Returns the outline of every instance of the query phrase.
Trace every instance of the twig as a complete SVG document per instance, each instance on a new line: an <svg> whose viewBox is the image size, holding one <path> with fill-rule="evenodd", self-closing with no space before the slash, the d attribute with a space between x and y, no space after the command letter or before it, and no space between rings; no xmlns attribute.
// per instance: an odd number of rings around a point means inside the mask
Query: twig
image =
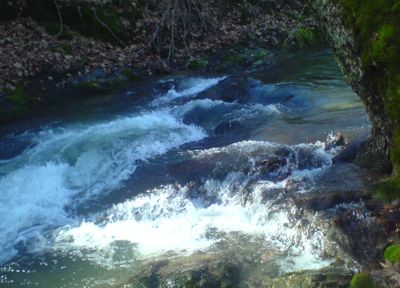
<svg viewBox="0 0 400 288"><path fill-rule="evenodd" d="M93 8L94 15L96 19L102 26L108 30L108 31L113 37L118 42L123 46L125 46L125 43L118 38L109 27L110 26L108 26L98 17L97 13L96 8Z"/></svg>
<svg viewBox="0 0 400 288"><path fill-rule="evenodd" d="M175 22L177 11L178 4L178 0L175 0L175 2L172 16L171 23L171 35L169 51L168 58L167 60L169 65L171 59L174 55L175 49L175 30L176 22Z"/></svg>
<svg viewBox="0 0 400 288"><path fill-rule="evenodd" d="M54 3L57 9L58 13L58 15L60 23L60 30L58 34L56 35L59 36L63 34L63 22L61 13L60 8L58 4L57 0L54 0Z"/></svg>
<svg viewBox="0 0 400 288"><path fill-rule="evenodd" d="M79 14L80 19L82 19L81 7L80 6L78 3L78 0L75 0L75 5Z"/></svg>

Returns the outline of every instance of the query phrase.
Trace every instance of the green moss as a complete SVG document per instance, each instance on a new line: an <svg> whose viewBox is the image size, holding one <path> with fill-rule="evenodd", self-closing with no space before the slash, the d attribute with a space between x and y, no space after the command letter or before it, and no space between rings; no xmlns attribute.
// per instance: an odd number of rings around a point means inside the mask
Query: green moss
<svg viewBox="0 0 400 288"><path fill-rule="evenodd" d="M6 90L6 100L13 104L23 107L30 103L30 96L25 89L21 86L18 86L14 89L10 89Z"/></svg>
<svg viewBox="0 0 400 288"><path fill-rule="evenodd" d="M219 70L224 70L231 67L235 67L240 66L238 67L249 66L254 65L255 63L259 64L264 61L267 57L271 55L271 52L265 49L259 48L255 49L245 49L242 51L237 51L233 49L229 50L229 54L223 57L219 66Z"/></svg>
<svg viewBox="0 0 400 288"><path fill-rule="evenodd" d="M130 80L134 80L129 78L124 75L127 79L121 78L122 77L102 80L95 80L84 82L76 86L77 89L81 91L84 95L91 96L105 95L109 95L113 94L118 91L122 88L129 84ZM135 78L134 74L130 75ZM125 74L124 72L121 73Z"/></svg>
<svg viewBox="0 0 400 288"><path fill-rule="evenodd" d="M384 255L385 260L386 260L394 264L395 263L400 263L400 246L395 244L393 244L385 250Z"/></svg>
<svg viewBox="0 0 400 288"><path fill-rule="evenodd" d="M396 29L392 25L386 24L381 27L377 33L375 41L372 42L372 47L371 56L375 59L380 62L384 61L388 61L391 57L393 55L387 54L386 55L387 49L387 48L391 43L396 35Z"/></svg>
<svg viewBox="0 0 400 288"><path fill-rule="evenodd" d="M350 288L375 288L376 286L370 274L363 272L359 273L358 273L353 276L350 286Z"/></svg>
<svg viewBox="0 0 400 288"><path fill-rule="evenodd" d="M65 54L70 55L74 54L73 53L73 49L71 45L72 44L66 43L62 45L62 48Z"/></svg>
<svg viewBox="0 0 400 288"><path fill-rule="evenodd" d="M141 75L140 71L140 67L137 67L131 68L126 67L122 69L122 73L125 78L131 81L133 81L141 79L143 75Z"/></svg>
<svg viewBox="0 0 400 288"><path fill-rule="evenodd" d="M294 35L295 43L296 41L296 46L300 48L312 47L317 45L321 42L317 34L314 30L309 29L309 28L302 27L298 29L297 29Z"/></svg>
<svg viewBox="0 0 400 288"><path fill-rule="evenodd" d="M398 177L393 176L379 183L376 188L374 192L375 196L386 201L391 201L400 199L400 178Z"/></svg>
<svg viewBox="0 0 400 288"><path fill-rule="evenodd" d="M369 74L375 83L380 83L378 87L383 91L385 110L391 121L392 128L393 143L391 159L393 164L393 174L400 177L400 69L400 17L399 13L400 9L400 0L336 0L344 9L346 22L354 31L360 45L362 64L362 68L367 76Z"/></svg>
<svg viewBox="0 0 400 288"><path fill-rule="evenodd" d="M17 118L29 112L32 104L33 104L33 98L23 86L20 85L13 89L5 89L5 100L10 104L10 108L5 111L0 118L0 122L12 121L12 120Z"/></svg>
<svg viewBox="0 0 400 288"><path fill-rule="evenodd" d="M76 87L89 95L98 95L105 94L109 93L109 91L101 82L93 81L87 81L89 82L85 82Z"/></svg>
<svg viewBox="0 0 400 288"><path fill-rule="evenodd" d="M187 65L187 68L193 70L200 70L206 68L208 64L208 60L204 58L194 58L189 61Z"/></svg>

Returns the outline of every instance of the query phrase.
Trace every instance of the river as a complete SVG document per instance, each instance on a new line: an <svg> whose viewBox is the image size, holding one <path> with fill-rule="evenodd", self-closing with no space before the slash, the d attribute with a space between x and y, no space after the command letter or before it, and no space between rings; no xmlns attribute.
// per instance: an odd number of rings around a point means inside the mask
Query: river
<svg viewBox="0 0 400 288"><path fill-rule="evenodd" d="M335 135L339 132L350 142L365 140L370 133L370 123L362 103L345 83L330 50L285 54L277 58L274 64L254 69L245 79L231 75L182 74L150 79L136 83L115 95L92 98L45 119L16 125L13 134L7 126L1 129L0 156L0 287L112 287L129 282L130 277L155 263L167 259L177 272L199 260L210 263L223 259L233 259L255 281L289 272L330 267L339 264L349 270L356 269L357 263L352 257L334 246L323 216L318 211L300 217L302 208L287 199L315 192L363 190L367 177L362 169L350 163L333 164L333 160L344 148ZM235 282L248 281L243 276ZM337 206L329 210L333 214Z"/></svg>

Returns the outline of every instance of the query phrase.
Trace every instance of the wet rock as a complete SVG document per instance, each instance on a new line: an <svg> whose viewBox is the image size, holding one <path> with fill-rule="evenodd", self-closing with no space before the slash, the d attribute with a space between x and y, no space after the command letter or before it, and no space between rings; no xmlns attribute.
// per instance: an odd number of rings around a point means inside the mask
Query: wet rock
<svg viewBox="0 0 400 288"><path fill-rule="evenodd" d="M242 69L251 69L264 64L271 64L271 57L273 54L269 51L265 49L261 48L251 49L246 48L239 51L235 51L234 49L230 49L216 61L218 63L215 63L216 71L221 72L232 72L239 71Z"/></svg>
<svg viewBox="0 0 400 288"><path fill-rule="evenodd" d="M244 103L249 98L250 92L249 92L251 85L251 81L248 79L244 79L240 76L232 76L222 81L217 85L209 89L198 94L198 96L194 99L202 99L221 100L225 102L231 103L236 101L240 103Z"/></svg>
<svg viewBox="0 0 400 288"><path fill-rule="evenodd" d="M321 167L327 164L327 159L321 158L323 157L318 157L313 150L307 149L301 149L298 151L297 158L298 167L300 170L311 169Z"/></svg>
<svg viewBox="0 0 400 288"><path fill-rule="evenodd" d="M340 204L344 204L348 203L357 202L368 197L368 193L361 191L343 191L341 192L329 192L327 193L313 192L302 194L297 194L293 196L294 203L299 207L315 211L324 211L335 207Z"/></svg>
<svg viewBox="0 0 400 288"><path fill-rule="evenodd" d="M339 132L333 137L332 138L327 144L325 148L326 151L328 151L335 148L339 147L344 146L348 143L347 142L345 139L344 135Z"/></svg>
<svg viewBox="0 0 400 288"><path fill-rule="evenodd" d="M268 189L264 191L263 191L262 195L263 203L268 203L269 201L278 199L283 195L285 191L281 191L283 190L279 188L276 188L272 189Z"/></svg>
<svg viewBox="0 0 400 288"><path fill-rule="evenodd" d="M301 288L347 288L351 279L351 273L344 271L331 271L327 270L325 271L305 271L289 274L273 279L267 283L264 287L275 288L294 288L292 287Z"/></svg>
<svg viewBox="0 0 400 288"><path fill-rule="evenodd" d="M192 288L190 287L207 288L234 287L238 287L240 271L239 267L233 263L228 262L224 263L218 261L214 263L195 263L199 266L185 267L186 263L180 263L185 266L175 266L178 264L170 261L162 261L153 266L147 271L141 273L141 275L131 279L128 287L147 287L151 288L160 287L171 287Z"/></svg>
<svg viewBox="0 0 400 288"><path fill-rule="evenodd" d="M264 246L261 242L254 242L254 238L239 233L235 235L220 235L224 240L218 241L212 250L205 252L197 252L189 256L165 255L166 260L160 260L154 259L147 262L127 281L116 286L116 288L128 287L133 288L179 287L183 288L202 287L206 288L237 287L263 287L262 283L278 275L279 268L275 261L278 257L278 253L272 249ZM211 238L211 234L220 233L216 231L209 231Z"/></svg>
<svg viewBox="0 0 400 288"><path fill-rule="evenodd" d="M387 244L387 233L384 228L376 219L369 217L368 212L362 207L350 207L337 208L335 211L336 215L333 219L335 227L331 232L331 238L345 251L355 259L363 266L368 266L372 263L377 263L381 259L384 249Z"/></svg>
<svg viewBox="0 0 400 288"><path fill-rule="evenodd" d="M258 161L255 163L253 171L261 174L265 175L273 173L277 173L282 170L282 169L286 164L287 166L287 161L284 157L272 156L270 158Z"/></svg>
<svg viewBox="0 0 400 288"><path fill-rule="evenodd" d="M328 192L342 192L353 193L359 191L368 191L370 185L373 180L373 175L366 170L362 169L354 164L346 163L337 163L325 169L314 178L314 184L311 190L323 193Z"/></svg>
<svg viewBox="0 0 400 288"><path fill-rule="evenodd" d="M389 231L395 231L400 225L400 211L398 210L396 211L392 211L387 214L385 218L386 219L385 224L385 228Z"/></svg>
<svg viewBox="0 0 400 288"><path fill-rule="evenodd" d="M337 155L336 154L332 160L333 163L346 162L350 162L354 160L356 158L359 151L364 141L357 141L345 146Z"/></svg>

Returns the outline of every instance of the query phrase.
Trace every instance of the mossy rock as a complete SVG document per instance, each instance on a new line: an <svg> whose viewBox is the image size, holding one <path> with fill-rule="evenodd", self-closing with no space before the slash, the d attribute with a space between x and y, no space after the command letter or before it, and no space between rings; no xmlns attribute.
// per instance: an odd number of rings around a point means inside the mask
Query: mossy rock
<svg viewBox="0 0 400 288"><path fill-rule="evenodd" d="M386 260L394 264L395 263L400 263L400 246L396 244L393 244L385 250L384 255L385 260Z"/></svg>
<svg viewBox="0 0 400 288"><path fill-rule="evenodd" d="M34 98L27 90L24 86L20 85L13 89L6 89L1 97L3 98L1 105L2 109L0 112L0 122L4 123L13 121L22 117L26 115L30 112L32 108L35 103Z"/></svg>
<svg viewBox="0 0 400 288"><path fill-rule="evenodd" d="M18 114L22 114L27 112L32 101L32 97L31 96L23 86L18 86L15 88L6 90L6 100L13 105L14 109L14 113Z"/></svg>
<svg viewBox="0 0 400 288"><path fill-rule="evenodd" d="M229 54L224 56L218 66L218 70L222 71L224 70L235 69L245 67L256 66L261 64L271 55L271 51L261 48L257 48L255 49L245 49L241 51L237 51L233 49L229 50ZM257 63L257 65L253 64Z"/></svg>
<svg viewBox="0 0 400 288"><path fill-rule="evenodd" d="M393 166L393 174L400 177L400 52L400 18L399 14L400 10L400 0L333 0L343 7L344 19L346 23L353 31L359 44L363 72L375 85L384 97L384 104L385 112L390 120L387 124L392 132L392 142L391 159Z"/></svg>
<svg viewBox="0 0 400 288"><path fill-rule="evenodd" d="M372 278L370 274L365 272L361 272L354 275L352 279L350 284L350 288L375 288L377 287Z"/></svg>
<svg viewBox="0 0 400 288"><path fill-rule="evenodd" d="M142 78L140 74L137 70L126 67L122 69L122 75L128 80L133 81L138 80Z"/></svg>
<svg viewBox="0 0 400 288"><path fill-rule="evenodd" d="M99 81L87 81L89 82L84 82L78 85L77 88L79 90L88 95L104 95L110 93L111 91L105 87L103 83Z"/></svg>
<svg viewBox="0 0 400 288"><path fill-rule="evenodd" d="M129 75L133 78L128 77L122 70L120 77L116 77L108 78L106 79L88 80L80 83L75 86L77 90L88 96L107 95L113 94L119 91L123 88L127 86L131 81L137 79L133 72Z"/></svg>
<svg viewBox="0 0 400 288"><path fill-rule="evenodd" d="M194 70L200 70L206 68L208 64L208 60L204 58L194 58L189 61L187 65L187 69Z"/></svg>
<svg viewBox="0 0 400 288"><path fill-rule="evenodd" d="M391 201L400 200L400 177L397 177L393 176L377 184L374 193L377 197L387 201Z"/></svg>

